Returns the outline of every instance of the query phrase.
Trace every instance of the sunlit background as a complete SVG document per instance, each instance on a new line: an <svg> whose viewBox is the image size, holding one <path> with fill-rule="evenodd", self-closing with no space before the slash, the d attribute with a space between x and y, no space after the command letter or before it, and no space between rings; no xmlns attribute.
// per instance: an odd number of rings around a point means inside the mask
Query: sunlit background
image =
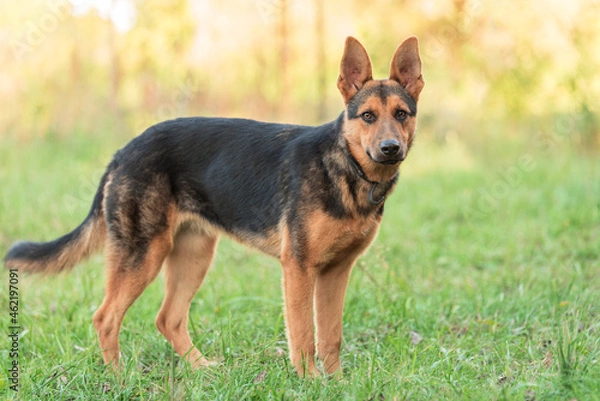
<svg viewBox="0 0 600 401"><path fill-rule="evenodd" d="M31 138L49 135L67 136L75 132L92 135L118 132L130 138L157 121L184 115L239 116L296 123L315 124L331 120L342 111L342 102L335 85L344 40L349 34L358 38L370 52L376 78L387 78L390 59L396 46L408 35L419 36L426 84L420 105L421 135L441 141L481 139L489 135L502 135L510 139L551 132L586 150L598 147L600 141L598 109L600 91L600 0L522 2L515 0L489 2L477 0L372 1L226 0L56 0L52 1L12 1L0 12L0 136Z"/></svg>

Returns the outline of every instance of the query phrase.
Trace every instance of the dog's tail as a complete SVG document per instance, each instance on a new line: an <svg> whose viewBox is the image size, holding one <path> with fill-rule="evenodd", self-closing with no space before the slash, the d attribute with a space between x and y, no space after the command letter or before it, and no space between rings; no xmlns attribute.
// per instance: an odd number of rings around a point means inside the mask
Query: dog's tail
<svg viewBox="0 0 600 401"><path fill-rule="evenodd" d="M56 273L73 268L80 261L88 257L103 246L106 236L106 226L102 204L104 196L104 190L108 177L108 170L102 178L90 211L85 220L73 231L55 240L48 242L18 242L11 247L4 259L6 268L29 273Z"/></svg>

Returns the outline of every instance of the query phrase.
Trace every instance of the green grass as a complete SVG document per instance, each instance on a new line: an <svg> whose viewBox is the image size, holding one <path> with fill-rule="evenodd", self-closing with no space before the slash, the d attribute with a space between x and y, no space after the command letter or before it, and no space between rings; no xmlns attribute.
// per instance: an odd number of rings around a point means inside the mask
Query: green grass
<svg viewBox="0 0 600 401"><path fill-rule="evenodd" d="M20 341L21 388L17 397L8 387L8 339L2 334L0 390L1 398L31 400L168 400L216 399L387 400L473 399L490 400L600 400L600 163L597 155L586 156L552 146L502 144L500 140L468 146L456 139L442 146L421 140L405 164L397 190L388 202L378 239L356 266L351 279L344 317L343 378L306 380L298 379L288 364L281 303L279 263L228 240L222 240L213 268L193 303L190 317L193 340L208 357L221 360L216 368L194 372L181 362L154 326L154 319L163 297L163 278L157 279L127 313L121 337L125 368L119 375L104 370L91 319L103 296L102 254L79 266L69 275L55 277L21 276L19 317L23 330ZM16 239L49 240L75 227L86 214L100 176L111 155L127 138L89 138L74 136L67 139L50 139L34 142L0 141L0 254ZM0 323L8 335L8 275L0 286Z"/></svg>

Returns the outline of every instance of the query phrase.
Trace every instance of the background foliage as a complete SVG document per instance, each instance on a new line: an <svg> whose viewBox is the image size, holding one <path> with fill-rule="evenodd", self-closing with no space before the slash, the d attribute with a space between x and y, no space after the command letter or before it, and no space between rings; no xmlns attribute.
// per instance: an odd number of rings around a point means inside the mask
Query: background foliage
<svg viewBox="0 0 600 401"><path fill-rule="evenodd" d="M491 130L498 119L509 121L512 127L502 127L506 136L515 135L515 127L525 123L532 130L556 130L585 145L598 146L599 139L600 59L600 2L593 0L526 2L507 0L492 2L460 0L397 1L377 0L366 2L267 0L250 1L120 0L57 0L13 2L0 16L0 59L3 73L0 79L0 135L25 137L40 136L53 132L63 136L78 130L90 134L118 130L131 137L156 121L182 115L224 115L318 123L335 117L342 107L334 82L345 36L353 34L362 40L373 58L376 76L386 77L392 51L404 37L414 34L420 38L427 88L421 106L422 123L435 125L433 133L443 137L452 132L462 137L482 135L482 127L471 122L489 122Z"/></svg>

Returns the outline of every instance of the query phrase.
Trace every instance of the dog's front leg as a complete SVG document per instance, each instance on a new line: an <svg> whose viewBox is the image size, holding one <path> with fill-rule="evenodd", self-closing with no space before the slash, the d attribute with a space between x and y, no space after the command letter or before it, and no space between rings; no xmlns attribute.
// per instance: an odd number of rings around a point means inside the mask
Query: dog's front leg
<svg viewBox="0 0 600 401"><path fill-rule="evenodd" d="M356 258L353 256L341 263L330 266L318 272L316 279L316 285L314 301L316 312L317 334L317 350L319 358L323 364L323 368L327 374L341 374L340 365L340 350L342 339L342 319L344 300L350 274Z"/></svg>
<svg viewBox="0 0 600 401"><path fill-rule="evenodd" d="M315 274L314 269L298 264L294 259L282 260L283 272L283 285L285 309L285 317L290 356L293 367L301 377L315 377L320 375L315 363L315 348L313 314L313 297L315 285Z"/></svg>

